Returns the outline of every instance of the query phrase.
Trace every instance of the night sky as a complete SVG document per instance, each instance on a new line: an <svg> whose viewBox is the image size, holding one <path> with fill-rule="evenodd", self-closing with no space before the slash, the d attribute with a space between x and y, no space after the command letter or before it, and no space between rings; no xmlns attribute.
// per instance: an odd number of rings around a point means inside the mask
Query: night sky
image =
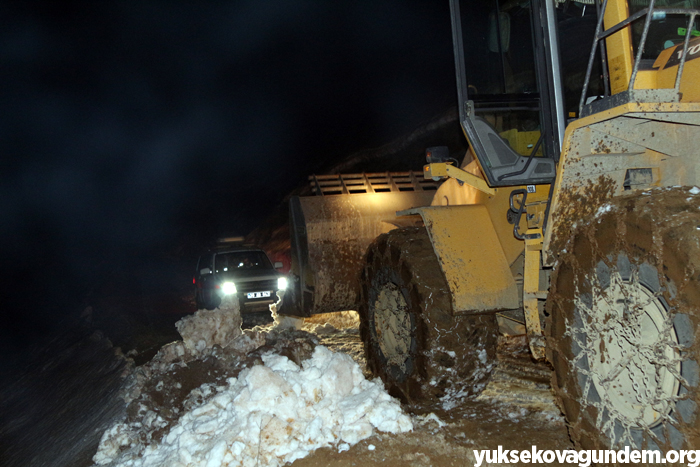
<svg viewBox="0 0 700 467"><path fill-rule="evenodd" d="M0 3L0 149L0 207L4 324L0 332L2 346L11 346L52 326L69 313L102 270L123 268L138 261L220 233L246 234L260 223L290 190L304 183L307 176L356 151L376 147L410 131L456 104L448 1L220 1L214 2L162 0L78 2L22 1Z"/></svg>

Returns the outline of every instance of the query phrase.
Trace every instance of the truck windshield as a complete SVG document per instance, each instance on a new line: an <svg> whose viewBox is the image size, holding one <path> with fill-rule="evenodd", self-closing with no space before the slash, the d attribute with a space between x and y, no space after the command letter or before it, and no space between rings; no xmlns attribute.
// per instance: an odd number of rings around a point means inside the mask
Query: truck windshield
<svg viewBox="0 0 700 467"><path fill-rule="evenodd" d="M215 272L218 273L249 270L272 269L272 265L266 255L260 251L248 251L246 252L240 252L220 253L215 255Z"/></svg>

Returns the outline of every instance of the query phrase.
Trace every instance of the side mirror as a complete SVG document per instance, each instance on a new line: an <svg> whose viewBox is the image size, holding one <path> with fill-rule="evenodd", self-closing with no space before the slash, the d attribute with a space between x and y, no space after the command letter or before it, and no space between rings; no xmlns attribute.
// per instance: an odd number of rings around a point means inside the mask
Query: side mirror
<svg viewBox="0 0 700 467"><path fill-rule="evenodd" d="M211 274L211 269L207 267L200 270L200 275L204 275Z"/></svg>
<svg viewBox="0 0 700 467"><path fill-rule="evenodd" d="M274 264L274 268L276 269L280 269L284 267L283 263L281 262L275 262Z"/></svg>
<svg viewBox="0 0 700 467"><path fill-rule="evenodd" d="M450 158L449 148L446 146L438 146L426 148L425 152L426 156L426 161L428 164L433 163L438 163L447 162Z"/></svg>

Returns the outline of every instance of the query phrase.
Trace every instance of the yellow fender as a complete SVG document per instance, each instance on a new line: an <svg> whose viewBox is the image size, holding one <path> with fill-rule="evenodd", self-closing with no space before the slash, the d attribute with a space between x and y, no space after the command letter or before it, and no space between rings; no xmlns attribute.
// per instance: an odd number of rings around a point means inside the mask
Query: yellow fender
<svg viewBox="0 0 700 467"><path fill-rule="evenodd" d="M454 314L477 313L513 309L520 306L517 286L487 209L484 205L463 205L459 206L434 206L414 208L396 214L401 215L421 215L430 237L434 249L450 289Z"/></svg>

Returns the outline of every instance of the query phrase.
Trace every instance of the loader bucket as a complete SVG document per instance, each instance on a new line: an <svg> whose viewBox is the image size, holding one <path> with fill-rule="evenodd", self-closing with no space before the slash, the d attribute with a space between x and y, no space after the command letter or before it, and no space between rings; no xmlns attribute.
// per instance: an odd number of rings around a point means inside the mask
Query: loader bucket
<svg viewBox="0 0 700 467"><path fill-rule="evenodd" d="M307 317L315 314L356 309L359 290L359 277L367 247L380 234L402 225L402 221L396 217L395 212L413 207L430 205L434 192L434 186L419 185L414 191L397 190L385 192L371 192L301 197L293 197L290 201L290 226L292 263L290 288L286 293L280 309L281 314Z"/></svg>

